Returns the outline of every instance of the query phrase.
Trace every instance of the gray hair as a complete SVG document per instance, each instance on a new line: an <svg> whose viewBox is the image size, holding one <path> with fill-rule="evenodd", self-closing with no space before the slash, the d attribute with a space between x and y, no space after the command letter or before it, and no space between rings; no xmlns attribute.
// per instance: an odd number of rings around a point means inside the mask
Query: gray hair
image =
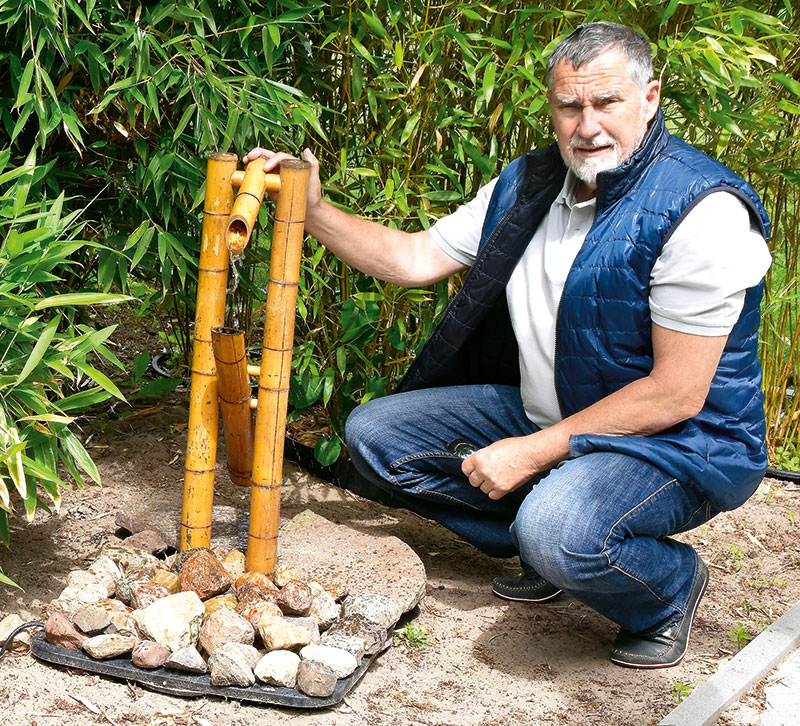
<svg viewBox="0 0 800 726"><path fill-rule="evenodd" d="M593 22L580 25L566 38L557 45L548 58L546 69L548 91L552 89L554 69L559 62L563 61L567 62L577 69L609 50L616 50L624 54L629 59L629 71L632 79L644 93L653 77L653 66L650 42L645 36L629 27L610 22Z"/></svg>

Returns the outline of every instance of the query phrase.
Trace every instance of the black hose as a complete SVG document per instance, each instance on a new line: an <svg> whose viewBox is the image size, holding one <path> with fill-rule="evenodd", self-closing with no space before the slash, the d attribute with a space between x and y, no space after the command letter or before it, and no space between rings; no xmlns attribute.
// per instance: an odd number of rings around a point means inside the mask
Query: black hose
<svg viewBox="0 0 800 726"><path fill-rule="evenodd" d="M10 646L14 638L22 631L28 628L36 627L44 630L44 623L36 621L32 621L23 624L14 629L7 638L6 641L0 650L0 658L2 658L6 651Z"/></svg>
<svg viewBox="0 0 800 726"><path fill-rule="evenodd" d="M771 468L767 468L765 475L767 477L792 482L800 483L800 472L789 471Z"/></svg>

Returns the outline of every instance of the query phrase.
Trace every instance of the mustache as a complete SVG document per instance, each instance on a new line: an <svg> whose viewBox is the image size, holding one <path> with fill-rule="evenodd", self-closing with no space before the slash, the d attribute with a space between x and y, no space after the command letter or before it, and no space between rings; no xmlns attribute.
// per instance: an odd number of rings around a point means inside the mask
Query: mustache
<svg viewBox="0 0 800 726"><path fill-rule="evenodd" d="M572 149L579 147L592 149L607 146L613 147L612 149L616 148L617 142L615 138L607 134L600 135L602 136L591 138L586 138L578 136L574 136L570 139L569 146Z"/></svg>

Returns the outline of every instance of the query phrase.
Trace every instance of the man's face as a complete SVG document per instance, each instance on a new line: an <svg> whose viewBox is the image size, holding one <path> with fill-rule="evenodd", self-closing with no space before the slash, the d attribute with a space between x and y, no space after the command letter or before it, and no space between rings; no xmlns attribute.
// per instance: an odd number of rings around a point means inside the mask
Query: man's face
<svg viewBox="0 0 800 726"><path fill-rule="evenodd" d="M628 59L624 54L611 49L577 69L564 60L554 67L552 86L549 93L553 119L559 148L564 161L582 182L582 197L592 197L596 189L596 177L599 172L614 168L624 163L640 145L650 121L657 111L660 94L660 83L652 80L644 93L630 76Z"/></svg>

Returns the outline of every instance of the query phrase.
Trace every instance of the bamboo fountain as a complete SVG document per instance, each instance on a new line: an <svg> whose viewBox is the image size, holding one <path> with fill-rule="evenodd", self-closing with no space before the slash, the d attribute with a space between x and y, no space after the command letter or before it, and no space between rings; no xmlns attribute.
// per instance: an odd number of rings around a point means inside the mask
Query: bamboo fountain
<svg viewBox="0 0 800 726"><path fill-rule="evenodd" d="M214 480L219 414L223 417L229 473L235 484L251 487L250 516L246 569L273 575L276 563L284 443L296 303L305 216L309 163L297 160L282 161L278 174L264 174L262 158L249 162L245 171L237 171L238 156L227 153L213 153L209 156L202 233L192 367L189 421L180 540L181 549L210 546ZM230 256L240 256L251 236L265 192L277 192L261 365L257 367L247 365L243 333L223 327ZM258 400L252 402L248 374L259 375ZM252 407L256 410L254 428L252 424Z"/></svg>

